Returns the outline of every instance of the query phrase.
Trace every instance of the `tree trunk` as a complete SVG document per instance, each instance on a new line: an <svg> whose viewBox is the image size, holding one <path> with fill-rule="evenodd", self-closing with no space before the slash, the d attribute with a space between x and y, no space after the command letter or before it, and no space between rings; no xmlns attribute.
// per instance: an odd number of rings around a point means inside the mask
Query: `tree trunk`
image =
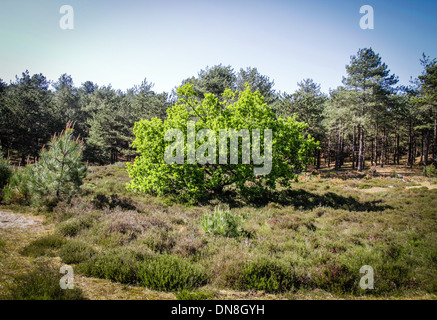
<svg viewBox="0 0 437 320"><path fill-rule="evenodd" d="M355 151L356 135L356 129L354 126L353 133L352 150L352 170L355 170Z"/></svg>
<svg viewBox="0 0 437 320"><path fill-rule="evenodd" d="M436 168L437 166L437 111L436 111L434 123L434 133L433 150L433 163Z"/></svg>
<svg viewBox="0 0 437 320"><path fill-rule="evenodd" d="M409 130L409 137L408 150L408 154L407 167L408 165L411 169L414 161L414 143L413 136L412 121L410 121Z"/></svg>
<svg viewBox="0 0 437 320"><path fill-rule="evenodd" d="M375 146L374 150L375 154L374 152L375 166L379 165L378 164L378 153L377 155L378 149L378 124L376 124L375 139Z"/></svg>
<svg viewBox="0 0 437 320"><path fill-rule="evenodd" d="M428 162L429 147L430 133L430 131L432 130L428 129L426 131L424 147L423 163L424 169L424 175L426 175L426 169Z"/></svg>
<svg viewBox="0 0 437 320"><path fill-rule="evenodd" d="M341 144L340 160L340 166L343 166L344 164L344 134L342 133L340 142L341 140L340 146Z"/></svg>
<svg viewBox="0 0 437 320"><path fill-rule="evenodd" d="M318 170L320 169L321 161L321 151L319 148L317 151L317 156L316 169Z"/></svg>
<svg viewBox="0 0 437 320"><path fill-rule="evenodd" d="M336 150L336 154L335 169L337 172L340 168L341 164L341 130L339 127L338 132L337 143ZM340 126L341 128L341 124L340 122Z"/></svg>
<svg viewBox="0 0 437 320"><path fill-rule="evenodd" d="M423 165L423 161L424 145L424 135L422 132L421 146L420 161Z"/></svg>
<svg viewBox="0 0 437 320"><path fill-rule="evenodd" d="M385 167L384 166L385 160L386 139L386 131L384 127L383 134L381 150L381 168Z"/></svg>
<svg viewBox="0 0 437 320"><path fill-rule="evenodd" d="M364 129L362 128L360 128L359 141L359 147L358 166L358 171L360 171L361 172L364 168Z"/></svg>

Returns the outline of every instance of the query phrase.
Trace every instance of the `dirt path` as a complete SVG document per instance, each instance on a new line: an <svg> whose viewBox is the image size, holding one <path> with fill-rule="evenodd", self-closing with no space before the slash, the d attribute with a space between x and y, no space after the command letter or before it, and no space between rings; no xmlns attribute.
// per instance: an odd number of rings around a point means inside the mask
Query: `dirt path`
<svg viewBox="0 0 437 320"><path fill-rule="evenodd" d="M43 216L33 216L7 212L0 211L0 228L36 228L41 227L44 220Z"/></svg>

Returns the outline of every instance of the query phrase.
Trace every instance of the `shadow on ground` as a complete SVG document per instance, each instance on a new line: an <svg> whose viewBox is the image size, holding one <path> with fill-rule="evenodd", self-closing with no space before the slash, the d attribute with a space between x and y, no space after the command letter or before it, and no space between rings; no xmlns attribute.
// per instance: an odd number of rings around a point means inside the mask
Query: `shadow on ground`
<svg viewBox="0 0 437 320"><path fill-rule="evenodd" d="M319 207L328 207L336 209L341 209L358 212L373 212L382 211L388 209L392 209L392 207L388 205L382 205L382 201L380 200L361 202L351 196L345 197L332 192L328 192L323 194L317 194L301 189L294 190L265 191L261 194L252 195L248 195L245 200L240 199L236 192L230 191L215 196L214 199L227 204L231 207L240 207L250 205L257 207L262 207L267 205L270 203L276 203L285 206L293 206L300 209L309 210ZM212 199L209 200L210 204Z"/></svg>

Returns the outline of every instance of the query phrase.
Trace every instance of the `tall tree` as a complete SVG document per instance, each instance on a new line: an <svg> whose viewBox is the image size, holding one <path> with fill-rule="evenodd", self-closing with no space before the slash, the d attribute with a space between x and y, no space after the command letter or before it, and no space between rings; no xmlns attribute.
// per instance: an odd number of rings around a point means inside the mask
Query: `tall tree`
<svg viewBox="0 0 437 320"><path fill-rule="evenodd" d="M264 98L265 102L270 105L274 103L278 98L273 88L274 86L274 81L267 76L263 75L258 72L257 68L247 67L249 68L243 69L241 68L236 77L236 89L240 91L244 91L246 83L250 85L248 86L254 91L259 91Z"/></svg>
<svg viewBox="0 0 437 320"><path fill-rule="evenodd" d="M6 96L5 108L9 121L9 131L5 145L16 149L24 162L27 156L37 157L42 146L50 140L51 135L62 129L63 124L60 109L53 102L53 95L49 88L49 81L41 74L30 75L27 70L23 73L21 78L17 77L15 82L9 85Z"/></svg>
<svg viewBox="0 0 437 320"><path fill-rule="evenodd" d="M134 122L141 119L151 119L152 117L156 117L163 120L166 116L166 109L170 106L167 102L168 97L166 93L156 94L152 89L154 85L145 79L140 86L135 86L130 92L133 98L132 106L136 115L133 120Z"/></svg>
<svg viewBox="0 0 437 320"><path fill-rule="evenodd" d="M55 92L54 95L54 102L60 109L63 118L65 123L69 121L75 123L75 131L76 135L83 137L85 136L85 123L86 121L84 112L81 107L81 97L78 89L74 87L73 80L71 76L66 74L62 74L59 78L57 82L54 83Z"/></svg>
<svg viewBox="0 0 437 320"><path fill-rule="evenodd" d="M398 82L396 75L390 75L390 71L385 63L382 62L381 57L370 48L365 48L358 51L357 55L351 56L350 64L346 66L347 77L343 78L343 83L348 89L356 91L358 94L359 112L355 115L359 121L358 127L359 143L358 166L358 171L364 170L365 152L365 142L367 127L372 114L372 107L379 105L384 105L379 99L392 91L392 86Z"/></svg>
<svg viewBox="0 0 437 320"><path fill-rule="evenodd" d="M234 71L231 66L224 66L221 64L211 67L207 67L199 72L197 78L193 77L187 79L182 82L182 86L187 83L192 83L194 91L198 99L203 99L206 93L211 93L219 96L227 89L235 90L236 86L236 76Z"/></svg>
<svg viewBox="0 0 437 320"><path fill-rule="evenodd" d="M420 111L420 115L422 119L422 123L420 127L424 134L424 153L423 158L424 172L426 172L426 167L428 164L428 155L430 150L431 140L431 132L433 129L433 146L432 144L433 162L434 166L437 166L437 63L436 59L432 59L423 54L421 61L421 63L424 69L422 73L418 78L418 96L414 98L414 102Z"/></svg>
<svg viewBox="0 0 437 320"><path fill-rule="evenodd" d="M297 91L292 95L285 94L278 104L278 109L279 113L289 116L295 114L297 115L297 120L308 124L310 126L305 130L317 141L324 142L325 134L325 127L323 126L324 110L328 99L326 95L321 92L321 87L311 79L304 79L303 81L299 82ZM320 168L320 149L318 149L315 156L316 162L316 167Z"/></svg>

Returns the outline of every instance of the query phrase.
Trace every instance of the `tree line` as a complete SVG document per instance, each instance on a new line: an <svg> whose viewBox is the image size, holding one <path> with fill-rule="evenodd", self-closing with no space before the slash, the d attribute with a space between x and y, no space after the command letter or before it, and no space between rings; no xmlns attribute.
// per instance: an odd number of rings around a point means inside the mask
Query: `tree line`
<svg viewBox="0 0 437 320"><path fill-rule="evenodd" d="M364 48L351 56L342 85L326 94L321 91L320 85L311 79L303 79L294 93L278 92L274 89L274 81L254 68L241 69L237 72L230 66L218 65L201 70L197 75L184 80L181 85L190 83L197 99L202 100L208 92L220 97L227 89L243 91L247 83L252 90L258 90L278 117L296 115L297 120L309 124L306 133L320 142L320 148L314 152L314 166L319 169L322 165L331 166L338 170L348 161L355 170L362 171L366 165L379 166L404 163L410 167L418 161L426 169L431 164L437 165L437 101L436 97L437 71L437 61L424 55L420 61L423 67L422 73L407 86L398 86L398 79L372 48ZM133 128L136 121L156 117L163 120L167 117L166 110L181 98L176 91L158 93L153 90L153 84L145 80L139 85L125 91L87 81L76 87L71 76L64 74L55 82L51 82L42 74L31 75L27 71L8 84L0 80L0 143L4 154L15 162L23 164L37 159L41 149L55 133L61 132L69 121L74 123L75 136L80 136L84 143L84 160L99 164L112 163L122 160L131 160L137 155L131 145L134 138Z"/></svg>

